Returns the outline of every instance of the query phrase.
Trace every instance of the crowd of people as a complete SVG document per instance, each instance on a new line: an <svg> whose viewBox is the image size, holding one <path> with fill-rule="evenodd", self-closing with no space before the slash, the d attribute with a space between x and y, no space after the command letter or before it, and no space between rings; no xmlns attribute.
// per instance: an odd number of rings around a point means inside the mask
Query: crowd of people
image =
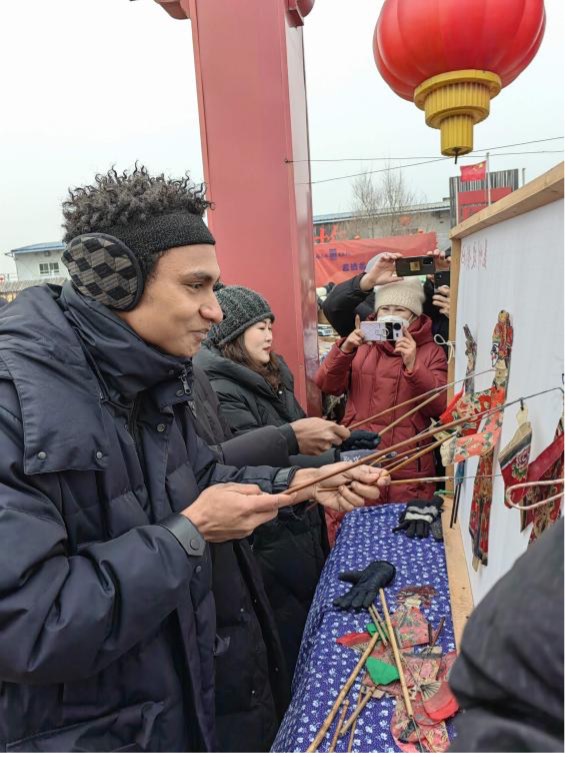
<svg viewBox="0 0 568 757"><path fill-rule="evenodd" d="M263 295L241 285L222 285L213 238L202 218L209 204L188 178L173 181L139 166L130 172L97 175L93 184L71 190L63 206L68 281L63 287L45 286L26 290L0 310L0 627L0 746L7 751L268 751L286 709L305 622L324 562L345 513L364 504L432 497L435 487L422 483L397 485L397 481L434 475L433 455L407 465L390 478L386 470L365 465L347 470L341 452L379 449L416 435L445 409L442 395L406 419L396 405L445 384L449 290L395 276L395 253L376 256L365 273L333 289L325 302L326 315L341 336L314 377L322 392L348 395L342 423L307 416L295 396L291 370L273 348L274 313ZM394 314L405 323L399 341L365 342L360 322ZM318 470L330 475L325 487L311 483ZM379 413L381 417L353 431L347 427Z"/></svg>

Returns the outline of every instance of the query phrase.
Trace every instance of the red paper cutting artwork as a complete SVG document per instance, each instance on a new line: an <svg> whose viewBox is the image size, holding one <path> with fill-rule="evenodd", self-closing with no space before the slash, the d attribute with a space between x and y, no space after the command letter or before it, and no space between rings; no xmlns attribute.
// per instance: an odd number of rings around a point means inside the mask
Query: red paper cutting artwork
<svg viewBox="0 0 568 757"><path fill-rule="evenodd" d="M487 566L488 558L490 513L493 495L493 472L495 452L495 446L500 436L503 418L503 410L490 415L480 433L457 441L455 461L463 460L475 454L481 454L474 483L469 525L469 529L472 540L473 566L476 571L480 563ZM505 402L509 375L510 357L513 340L513 330L508 312L501 309L492 337L491 358L496 371L492 384L492 407L497 407Z"/></svg>
<svg viewBox="0 0 568 757"><path fill-rule="evenodd" d="M552 444L546 449L529 465L527 481L552 480L564 478L564 433L563 420L561 419L558 424ZM521 531L532 523L533 527L531 533L530 542L532 542L560 517L562 502L562 498L545 504L533 510L521 511ZM562 485L552 485L543 487L516 490L522 494L518 504L526 506L552 496L562 491Z"/></svg>

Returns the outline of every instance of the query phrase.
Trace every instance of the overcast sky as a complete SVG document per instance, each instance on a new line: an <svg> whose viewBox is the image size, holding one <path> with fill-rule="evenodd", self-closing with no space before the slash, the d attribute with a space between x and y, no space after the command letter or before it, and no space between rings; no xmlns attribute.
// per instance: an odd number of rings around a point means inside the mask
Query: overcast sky
<svg viewBox="0 0 568 757"><path fill-rule="evenodd" d="M140 159L153 171L179 175L188 168L196 180L202 179L197 103L189 23L175 22L151 0L33 0L4 2L0 5L0 61L3 82L2 93L0 272L13 271L12 261L1 254L18 246L61 239L61 203L69 186L89 182L96 171L105 171L113 162L121 169ZM318 0L305 25L306 70L312 159L356 158L353 162L313 163L312 181L383 168L382 158L391 158L391 165L410 163L408 156L439 157L439 132L425 126L423 111L397 97L380 78L373 61L371 40L381 4L380 0ZM482 149L563 135L563 0L545 0L548 20L544 41L533 63L515 82L492 101L490 117L475 129L475 147ZM459 172L450 159L440 163L404 169L405 176L417 195L434 202L448 195L448 178ZM351 209L351 183L348 179L313 185L314 214ZM491 153L491 170L525 167L528 181L562 160L561 153L498 156L498 151ZM499 151L563 150L562 140ZM469 158L462 162L477 162L481 157Z"/></svg>

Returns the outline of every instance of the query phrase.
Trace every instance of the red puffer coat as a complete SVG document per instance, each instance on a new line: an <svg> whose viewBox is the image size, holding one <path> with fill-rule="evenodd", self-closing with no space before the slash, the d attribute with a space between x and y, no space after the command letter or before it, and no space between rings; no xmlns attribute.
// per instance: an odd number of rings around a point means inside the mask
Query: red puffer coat
<svg viewBox="0 0 568 757"><path fill-rule="evenodd" d="M343 424L347 426L395 406L447 382L447 362L444 352L433 340L430 318L423 315L411 324L409 330L417 345L416 361L412 373L407 372L400 356L394 352L395 344L388 342L366 343L349 355L340 351L341 340L334 346L317 372L315 382L323 392L339 395L348 389L348 398ZM385 448L409 438L422 431L430 424L430 418L437 418L446 407L446 397L444 392L423 408L399 423L382 438L379 448ZM382 502L405 502L411 499L432 497L436 486L427 483L393 485L384 490ZM393 473L393 480L435 476L434 454L429 454ZM388 413L362 427L382 435L382 430L411 409L408 405ZM330 540L333 544L342 514L326 511Z"/></svg>

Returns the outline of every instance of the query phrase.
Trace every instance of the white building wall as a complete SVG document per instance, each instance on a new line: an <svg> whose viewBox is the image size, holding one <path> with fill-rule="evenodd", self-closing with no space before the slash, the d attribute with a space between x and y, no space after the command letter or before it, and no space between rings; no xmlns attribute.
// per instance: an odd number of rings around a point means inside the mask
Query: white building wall
<svg viewBox="0 0 568 757"><path fill-rule="evenodd" d="M48 277L61 276L68 276L67 270L61 260L61 251L47 251L49 252L29 253L16 254L14 257L16 265L18 280L25 280Z"/></svg>

